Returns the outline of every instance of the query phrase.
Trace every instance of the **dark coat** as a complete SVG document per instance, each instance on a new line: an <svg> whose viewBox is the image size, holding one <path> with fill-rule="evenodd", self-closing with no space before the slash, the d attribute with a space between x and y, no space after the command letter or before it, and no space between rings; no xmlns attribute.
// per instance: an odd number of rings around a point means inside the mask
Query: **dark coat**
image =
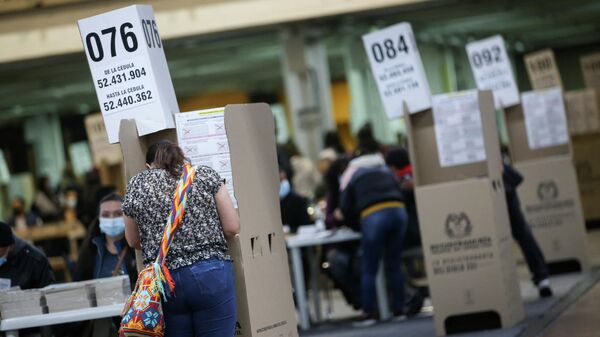
<svg viewBox="0 0 600 337"><path fill-rule="evenodd" d="M360 168L354 173L348 184L341 194L340 207L346 222L353 227L358 223L361 212L370 206L381 202L390 201L403 201L403 196L397 181L391 170L384 166L367 168Z"/></svg>
<svg viewBox="0 0 600 337"><path fill-rule="evenodd" d="M308 200L305 198L292 191L288 195L280 200L281 214L282 224L290 226L291 232L296 232L299 226L305 225L313 223L307 211L308 205Z"/></svg>
<svg viewBox="0 0 600 337"><path fill-rule="evenodd" d="M15 243L7 257L7 262L0 266L0 278L6 278L11 280L11 286L18 286L22 289L28 289L41 288L53 283L55 278L48 260L44 253L27 243L23 240L15 237Z"/></svg>
<svg viewBox="0 0 600 337"><path fill-rule="evenodd" d="M106 250L104 240L102 236L103 233L92 238L88 244L84 244L81 249L74 275L75 281L89 280L98 278L98 275L95 275L98 271L97 265L101 265L103 256L105 255ZM126 269L129 276L132 288L137 280L137 272L134 249L129 248L124 258L123 265ZM122 240L116 243L118 250L119 257L123 248L128 246L124 238Z"/></svg>

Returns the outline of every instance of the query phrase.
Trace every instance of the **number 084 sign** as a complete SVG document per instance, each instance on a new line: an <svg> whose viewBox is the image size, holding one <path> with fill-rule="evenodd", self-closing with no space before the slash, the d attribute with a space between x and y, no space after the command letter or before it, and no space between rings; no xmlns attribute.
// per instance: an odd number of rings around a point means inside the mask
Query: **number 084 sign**
<svg viewBox="0 0 600 337"><path fill-rule="evenodd" d="M379 92L388 118L398 118L403 116L403 102L407 103L410 114L430 108L431 104L430 91L410 23L401 23L363 36L363 42L371 67L372 71L377 83Z"/></svg>
<svg viewBox="0 0 600 337"><path fill-rule="evenodd" d="M81 36L107 132L110 144L118 142L120 119L135 119L139 136L174 127L172 114L179 112L158 29L151 6L134 5L78 21Z"/></svg>

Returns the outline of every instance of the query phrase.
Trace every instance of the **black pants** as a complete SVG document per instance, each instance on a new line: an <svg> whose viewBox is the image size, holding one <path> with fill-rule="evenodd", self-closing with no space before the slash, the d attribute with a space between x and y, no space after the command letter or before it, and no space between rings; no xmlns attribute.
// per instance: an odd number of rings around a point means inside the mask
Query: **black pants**
<svg viewBox="0 0 600 337"><path fill-rule="evenodd" d="M536 285L541 281L548 277L548 270L544 256L535 239L528 224L527 223L521 209L519 200L516 192L508 192L506 196L508 210L512 234L519 245L525 258L527 264L530 271L533 275L533 281Z"/></svg>

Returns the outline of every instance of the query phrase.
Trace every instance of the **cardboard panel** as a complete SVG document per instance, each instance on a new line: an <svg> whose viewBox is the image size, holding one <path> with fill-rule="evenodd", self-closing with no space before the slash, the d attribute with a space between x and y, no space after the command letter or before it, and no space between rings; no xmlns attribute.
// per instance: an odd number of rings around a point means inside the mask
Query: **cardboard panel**
<svg viewBox="0 0 600 337"><path fill-rule="evenodd" d="M570 153L570 145L566 144L542 148L534 150L530 149L527 137L527 133L525 123L524 116L521 104L505 109L504 111L509 140L509 147L511 155L511 158L515 163L528 160L545 158L558 155L566 155Z"/></svg>
<svg viewBox="0 0 600 337"><path fill-rule="evenodd" d="M235 278L238 310L238 319L236 336L251 337L298 337L287 255L280 215L278 196L279 183L274 134L263 130L274 130L272 114L267 104L248 104L246 105L230 105L225 108L225 125L230 146L235 193L238 202L241 225L241 234L229 241L229 252L234 261ZM145 169L145 154L148 147L157 140L166 139L176 142L176 131L172 129L138 137L135 121L122 119L119 136L124 158L124 167L127 179Z"/></svg>
<svg viewBox="0 0 600 337"><path fill-rule="evenodd" d="M583 270L589 269L586 247L586 240L585 227L574 165L570 156L559 156L540 160L529 161L515 164L515 167L524 175L524 182L518 187L518 193L521 203L521 208L548 263L578 260Z"/></svg>
<svg viewBox="0 0 600 337"><path fill-rule="evenodd" d="M580 135L600 132L600 91L597 89L585 89L583 90L578 90L565 92L564 96L566 106L569 128L571 135Z"/></svg>
<svg viewBox="0 0 600 337"><path fill-rule="evenodd" d="M502 327L509 327L520 321L524 316L512 248L512 242L503 187L499 181L482 178L417 187L416 196L430 292L435 310L436 334L443 335L448 333L445 326L449 318L458 316L490 311L498 314Z"/></svg>
<svg viewBox="0 0 600 337"><path fill-rule="evenodd" d="M573 157L575 164L583 208L584 216L587 221L600 220L600 134L573 137Z"/></svg>
<svg viewBox="0 0 600 337"><path fill-rule="evenodd" d="M241 225L241 231L239 238L241 261L235 261L243 270L243 280L236 274L236 284L238 288L238 304L245 307L237 308L241 312L248 312L248 317L240 316L240 328L236 335L243 336L293 337L298 336L286 248L280 215L278 194L279 184L274 131L274 120L268 104L226 105L225 112L225 124L230 149L235 193L238 203Z"/></svg>
<svg viewBox="0 0 600 337"><path fill-rule="evenodd" d="M501 171L500 149L497 131L493 97L491 91L479 91L479 101L487 160L488 161L456 166L441 167L435 137L434 123L431 109L415 114L405 114L409 143L409 147L416 186L422 186L477 177L500 177Z"/></svg>

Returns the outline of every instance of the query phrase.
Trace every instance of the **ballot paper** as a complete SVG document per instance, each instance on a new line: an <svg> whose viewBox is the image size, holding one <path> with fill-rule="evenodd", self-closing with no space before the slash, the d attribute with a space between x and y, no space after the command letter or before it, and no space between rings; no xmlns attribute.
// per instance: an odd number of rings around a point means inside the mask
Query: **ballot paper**
<svg viewBox="0 0 600 337"><path fill-rule="evenodd" d="M474 90L455 93L436 95L432 97L432 109L434 121L434 126L440 165L444 167L460 165L483 161L486 159L483 132L478 100L478 92Z"/></svg>
<svg viewBox="0 0 600 337"><path fill-rule="evenodd" d="M568 143L569 135L565 109L565 105L563 99L561 87L556 87L546 90L524 92L521 96L529 147L534 150Z"/></svg>
<svg viewBox="0 0 600 337"><path fill-rule="evenodd" d="M26 316L39 314L43 314L46 310L44 303L41 290L37 289L27 290L12 289L0 292L0 318L5 319Z"/></svg>
<svg viewBox="0 0 600 337"><path fill-rule="evenodd" d="M226 132L224 116L224 108L217 108L205 110L195 111L176 114L176 124L178 143L187 158L191 161L193 165L212 167L225 181L227 189L232 199L235 208L237 208L237 201L234 194L234 186L229 148L229 144Z"/></svg>
<svg viewBox="0 0 600 337"><path fill-rule="evenodd" d="M93 287L97 306L101 306L125 303L128 297L131 293L130 281L127 275L97 279L86 282L87 284Z"/></svg>
<svg viewBox="0 0 600 337"><path fill-rule="evenodd" d="M95 306L93 288L85 282L79 282L77 283L68 283L49 286L42 290L48 309L50 313L74 310L82 309Z"/></svg>

